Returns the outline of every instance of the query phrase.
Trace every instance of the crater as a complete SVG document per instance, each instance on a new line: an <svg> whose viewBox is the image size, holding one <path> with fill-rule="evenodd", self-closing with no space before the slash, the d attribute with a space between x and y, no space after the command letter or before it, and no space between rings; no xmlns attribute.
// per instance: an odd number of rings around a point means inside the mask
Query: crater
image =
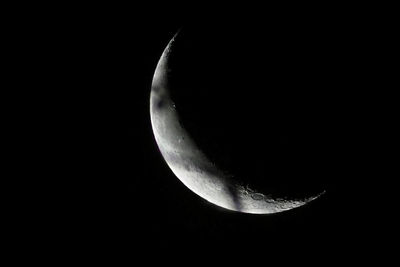
<svg viewBox="0 0 400 267"><path fill-rule="evenodd" d="M255 200L263 200L264 199L264 195L260 193L254 193L250 196Z"/></svg>

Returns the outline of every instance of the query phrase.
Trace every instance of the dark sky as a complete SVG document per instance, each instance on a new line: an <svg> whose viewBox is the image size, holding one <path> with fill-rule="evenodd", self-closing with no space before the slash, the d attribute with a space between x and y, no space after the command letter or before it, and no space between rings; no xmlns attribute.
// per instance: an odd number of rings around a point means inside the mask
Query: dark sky
<svg viewBox="0 0 400 267"><path fill-rule="evenodd" d="M96 239L114 244L121 255L136 257L145 252L156 258L163 251L171 255L183 251L198 252L199 257L208 251L219 254L257 259L268 264L269 253L293 254L314 259L316 254L323 255L327 259L334 259L336 255L352 254L353 246L357 246L364 236L357 219L358 206L363 204L354 197L361 160L354 154L359 153L360 131L355 131L363 119L354 109L349 108L349 103L354 103L359 95L353 86L361 73L354 65L360 66L359 55L361 42L355 37L363 32L349 19L350 25L333 15L330 27L339 30L335 34L346 41L347 48L341 48L348 57L341 55L347 62L336 62L330 67L351 72L340 78L347 87L341 87L334 99L342 104L347 114L339 114L342 120L345 134L340 137L340 149L329 156L342 163L336 168L330 165L335 176L329 178L329 190L321 199L301 208L277 215L249 215L227 211L208 203L190 191L178 180L167 166L158 150L151 129L149 109L149 97L152 77L159 58L166 45L179 28L194 22L198 27L204 21L209 21L207 11L192 17L190 12L181 11L173 13L163 12L159 15L147 9L148 16L139 17L140 10L133 11L137 15L117 9L91 19L78 31L82 35L78 42L79 52L85 58L78 69L85 78L78 88L86 88L84 92L77 89L76 96L84 103L89 103L83 117L79 120L83 128L87 127L92 130L80 139L84 145L81 164L89 167L88 174L95 197L91 197L88 210L95 209L101 214L99 220L101 227L95 223L88 227L99 233ZM259 11L250 22L237 15L214 12L212 21L217 18L228 24L233 20L233 27L256 24L257 31L263 28L264 21L269 28L275 17L270 16L266 21ZM272 23L276 31L307 16L298 15L290 21ZM317 24L325 12L314 18L307 17L308 23Z"/></svg>

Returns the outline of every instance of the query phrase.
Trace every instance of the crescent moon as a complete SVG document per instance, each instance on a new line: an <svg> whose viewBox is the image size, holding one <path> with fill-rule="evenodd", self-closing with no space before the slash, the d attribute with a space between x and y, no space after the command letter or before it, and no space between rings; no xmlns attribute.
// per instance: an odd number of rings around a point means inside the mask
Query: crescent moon
<svg viewBox="0 0 400 267"><path fill-rule="evenodd" d="M195 143L185 128L180 122L179 117L175 104L171 98L169 85L169 58L173 50L174 43L179 32L171 39L159 60L153 77L150 98L150 114L153 133L160 152L171 170L182 183L193 192L209 202L229 210L246 213L259 214L271 214L293 209L301 206L321 196L325 191L317 195L301 199L293 199L273 198L264 192L260 192L249 187L237 183L234 178L218 168L214 163L210 161L202 151Z"/></svg>

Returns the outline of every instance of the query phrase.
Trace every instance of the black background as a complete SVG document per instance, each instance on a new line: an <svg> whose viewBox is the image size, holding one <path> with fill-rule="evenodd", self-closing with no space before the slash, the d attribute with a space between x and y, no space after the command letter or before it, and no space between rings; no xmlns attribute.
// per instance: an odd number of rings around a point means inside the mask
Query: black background
<svg viewBox="0 0 400 267"><path fill-rule="evenodd" d="M69 31L70 38L63 38L63 34L54 42L62 44L62 58L67 70L62 75L66 99L72 100L65 112L74 127L60 130L68 135L65 141L68 160L65 169L65 182L83 195L84 201L70 195L66 201L77 205L73 218L64 218L69 224L68 231L78 236L75 242L87 244L88 250L112 251L119 259L143 258L153 260L162 255L178 256L187 252L201 258L209 254L218 255L224 259L239 259L267 264L271 258L294 260L317 261L322 258L329 261L355 254L354 246L360 248L367 236L361 218L365 208L359 197L360 181L368 180L364 174L372 171L373 166L367 164L365 142L366 120L371 118L371 113L365 109L365 98L374 82L367 71L371 57L364 57L370 47L369 36L370 25L352 10L309 7L285 9L271 9L267 12L255 9L230 11L214 8L159 7L155 12L153 8L115 7L109 9L104 6L99 9L93 8L85 9L78 19L70 18L55 30L62 33ZM335 144L328 145L336 148L330 156L338 165L329 164L328 191L319 200L297 209L277 215L253 215L231 212L210 204L187 189L174 175L164 161L156 145L150 124L149 101L152 77L160 56L172 36L182 27L190 25L211 27L216 22L224 25L234 34L238 28L245 33L251 24L250 36L239 42L244 45L255 36L259 37L265 26L279 34L281 29L286 29L305 20L310 25L328 23L335 35L325 37L340 46L340 55L329 55L334 62L330 67L340 79L335 79L329 71L331 82L329 107L338 103L341 107L336 129L341 131ZM261 47L247 48L254 58L267 56L270 51L263 51ZM259 71L256 75L264 75L259 67L264 66L262 62L253 66L248 72ZM279 79L290 84L279 70L274 70ZM265 80L258 78L250 84L256 87ZM243 96L252 99L246 94L239 91L236 98ZM264 105L263 99L256 99L258 105ZM247 86L246 80L240 80L239 85ZM281 44L273 44L283 51ZM325 81L317 80L318 85Z"/></svg>

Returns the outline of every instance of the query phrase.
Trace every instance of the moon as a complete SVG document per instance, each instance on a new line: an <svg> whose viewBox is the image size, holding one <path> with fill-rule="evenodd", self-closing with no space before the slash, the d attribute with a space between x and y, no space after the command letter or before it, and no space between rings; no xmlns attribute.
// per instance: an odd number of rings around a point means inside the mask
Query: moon
<svg viewBox="0 0 400 267"><path fill-rule="evenodd" d="M170 41L161 56L156 67L152 82L150 97L150 114L152 127L154 136L159 149L164 159L171 170L182 183L194 193L211 203L223 208L230 210L244 213L259 214L271 214L290 210L304 205L320 197L326 191L300 199L272 198L268 192L261 192L250 185L245 185L237 182L234 175L229 174L226 170L221 170L216 164L212 162L195 142L181 121L177 109L176 105L171 97L169 77L170 66L169 61L171 55L174 51L174 44L179 31Z"/></svg>

